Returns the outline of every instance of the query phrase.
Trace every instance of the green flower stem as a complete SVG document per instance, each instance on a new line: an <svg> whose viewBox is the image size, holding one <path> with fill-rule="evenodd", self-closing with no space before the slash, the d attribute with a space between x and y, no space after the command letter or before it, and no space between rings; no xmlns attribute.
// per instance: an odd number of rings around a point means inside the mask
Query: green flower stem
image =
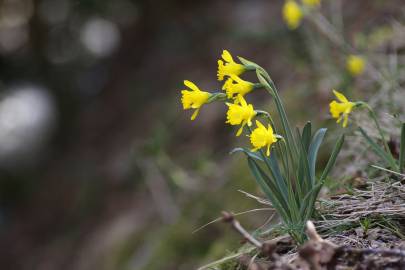
<svg viewBox="0 0 405 270"><path fill-rule="evenodd" d="M254 83L253 89L254 87L254 89L265 88L263 87L265 86L260 83Z"/></svg>
<svg viewBox="0 0 405 270"><path fill-rule="evenodd" d="M370 117L372 118L376 126L380 136L383 142L384 147L386 151L390 158L390 163L393 168L394 169L398 171L398 169L399 169L393 156L387 142L385 138L384 133L380 126L375 113L374 111L367 103L363 102L358 102L359 106L366 108L369 112Z"/></svg>
<svg viewBox="0 0 405 270"><path fill-rule="evenodd" d="M279 112L284 131L287 137L289 144L292 144L292 147L289 145L292 149L294 154L298 156L298 152L296 143L292 134L290 125L283 105L277 89L274 83L271 79L267 72L262 68L260 68L260 71L262 71L262 75L264 75L266 80L268 81L270 87L269 88L265 87L265 88L274 98L277 106L276 106Z"/></svg>
<svg viewBox="0 0 405 270"><path fill-rule="evenodd" d="M267 112L262 110L255 110L257 114L257 116L262 116L269 121L269 122L273 129L276 134L277 134L273 119L272 119L271 115Z"/></svg>
<svg viewBox="0 0 405 270"><path fill-rule="evenodd" d="M289 158L291 159L291 164L290 164L293 168L298 166L295 163L296 159L293 157L298 157L298 150L296 142L292 134L291 129L283 104L279 95L278 96L278 91L274 83L271 79L267 72L262 68L260 68L265 77L268 82L268 88L265 84L265 88L274 98L284 132L287 141L286 146ZM297 177L294 179L298 179L298 175L294 175ZM298 183L295 184L299 185ZM290 178L290 173L289 176Z"/></svg>

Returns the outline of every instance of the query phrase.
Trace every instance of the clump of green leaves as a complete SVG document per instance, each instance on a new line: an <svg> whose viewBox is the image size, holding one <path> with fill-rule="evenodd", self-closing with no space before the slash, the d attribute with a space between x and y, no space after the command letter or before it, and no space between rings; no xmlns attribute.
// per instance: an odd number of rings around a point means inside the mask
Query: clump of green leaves
<svg viewBox="0 0 405 270"><path fill-rule="evenodd" d="M344 141L343 135L338 139L326 165L319 177L316 174L316 167L317 155L327 130L325 127L313 132L311 122L307 123L302 130L296 129L294 133L290 125L284 106L274 83L267 72L261 67L255 63L239 57L240 61L246 66L255 67L258 80L271 96L273 98L281 125L280 129L275 128L277 134L281 134L284 139L280 143L274 144L273 149L268 158L262 150L255 152L245 148L235 148L232 152L242 152L246 155L249 167L256 181L266 196L270 201L282 219L284 227L297 242L301 243L305 241L304 228L307 220L313 217L317 197L328 175L335 163L336 159ZM268 115L264 115L272 122L274 127L273 119Z"/></svg>

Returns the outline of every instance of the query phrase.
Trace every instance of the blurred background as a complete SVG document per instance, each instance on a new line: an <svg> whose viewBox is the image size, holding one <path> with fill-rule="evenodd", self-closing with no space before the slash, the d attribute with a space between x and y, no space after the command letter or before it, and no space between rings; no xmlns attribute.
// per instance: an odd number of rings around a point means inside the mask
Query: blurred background
<svg viewBox="0 0 405 270"><path fill-rule="evenodd" d="M283 23L281 12L283 1L255 0L220 1L52 0L0 0L0 269L79 269L192 269L221 257L240 246L239 237L219 222L192 233L195 229L217 218L222 210L241 212L261 207L256 201L248 198L237 190L259 194L242 156L227 155L234 146L247 145L248 139L234 137L236 130L225 124L225 106L219 103L203 107L196 121L190 121L191 112L182 110L180 95L184 79L192 80L205 91L219 90L221 85L216 79L216 63L223 49L256 62L267 69L281 91L289 114L299 127L310 118L317 126L326 125L339 130L328 117L328 106L332 88L340 88L354 96L362 97L373 91L375 83L367 76L351 78L345 70L345 56L308 21L293 32ZM337 26L348 43L383 66L390 66L386 56L405 52L404 19L404 2L400 0L385 1L371 0L330 0L322 2L321 12ZM253 230L265 222L272 212L261 211L240 216L247 229ZM271 101L263 91L248 97L258 107L272 111Z"/></svg>

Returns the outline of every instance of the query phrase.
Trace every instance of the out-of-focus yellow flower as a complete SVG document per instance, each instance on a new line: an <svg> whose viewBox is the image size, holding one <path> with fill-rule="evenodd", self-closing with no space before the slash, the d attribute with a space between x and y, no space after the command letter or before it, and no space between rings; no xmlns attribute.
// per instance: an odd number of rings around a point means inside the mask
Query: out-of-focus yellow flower
<svg viewBox="0 0 405 270"><path fill-rule="evenodd" d="M354 55L349 55L346 61L346 67L350 74L354 76L357 76L363 73L364 72L366 63L364 59L360 56Z"/></svg>
<svg viewBox="0 0 405 270"><path fill-rule="evenodd" d="M251 126L252 124L252 118L257 114L255 110L254 109L252 104L247 104L247 103L244 98L240 95L238 95L236 99L239 104L234 103L236 104L227 103L225 104L229 107L227 113L227 119L226 123L228 123L232 125L241 125L241 126L236 135L236 136L240 136L242 132L245 125Z"/></svg>
<svg viewBox="0 0 405 270"><path fill-rule="evenodd" d="M223 91L224 89L226 93L228 98L232 98L236 95L241 94L239 95L243 96L250 92L254 89L254 84L250 82L243 80L239 77L233 74L229 76L231 77L227 79L222 88Z"/></svg>
<svg viewBox="0 0 405 270"><path fill-rule="evenodd" d="M335 90L333 90L333 94L334 93L336 97L340 102L336 102L335 100L330 103L330 112L333 118L337 119L337 123L340 123L343 118L343 120L342 126L345 127L347 126L348 118L348 116L352 110L355 105L355 103L354 102L350 102L343 94Z"/></svg>
<svg viewBox="0 0 405 270"><path fill-rule="evenodd" d="M197 116L202 105L206 103L211 95L210 93L203 91L200 90L195 84L190 81L186 80L184 80L184 85L190 88L191 90L181 90L182 96L181 100L183 107L184 110L189 109L196 109L194 113L192 115L190 120L194 120Z"/></svg>
<svg viewBox="0 0 405 270"><path fill-rule="evenodd" d="M217 71L218 80L221 81L224 79L224 76L229 76L234 75L238 76L243 73L246 69L244 65L236 63L233 59L231 55L227 50L223 50L222 56L221 54L222 59L218 60L218 73Z"/></svg>
<svg viewBox="0 0 405 270"><path fill-rule="evenodd" d="M287 0L284 5L282 10L283 16L284 19L290 29L296 29L299 25L303 16L303 15L302 11L300 7L295 1L291 0Z"/></svg>
<svg viewBox="0 0 405 270"><path fill-rule="evenodd" d="M266 147L267 147L266 154L268 157L270 154L270 148L273 143L277 142L277 138L274 133L272 128L269 124L267 128L262 124L262 123L257 120L256 121L257 128L253 130L250 136L250 141L254 148L251 150L254 152L261 148Z"/></svg>
<svg viewBox="0 0 405 270"><path fill-rule="evenodd" d="M321 0L302 0L303 4L311 7L318 6L320 5Z"/></svg>

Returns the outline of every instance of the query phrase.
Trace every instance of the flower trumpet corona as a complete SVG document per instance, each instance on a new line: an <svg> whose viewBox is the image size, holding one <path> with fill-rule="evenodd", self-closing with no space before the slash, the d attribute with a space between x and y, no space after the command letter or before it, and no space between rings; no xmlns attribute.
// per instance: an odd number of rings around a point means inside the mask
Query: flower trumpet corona
<svg viewBox="0 0 405 270"><path fill-rule="evenodd" d="M277 135L275 135L271 126L269 124L267 128L262 124L262 123L257 120L256 121L257 128L253 130L250 136L250 140L253 147L252 152L254 152L260 149L260 148L267 147L266 154L268 157L270 154L270 148L273 143L277 142Z"/></svg>
<svg viewBox="0 0 405 270"><path fill-rule="evenodd" d="M361 75L364 72L366 63L365 64L365 60L361 57L356 55L349 55L346 61L346 67L349 72L352 76L357 76Z"/></svg>
<svg viewBox="0 0 405 270"><path fill-rule="evenodd" d="M342 126L345 127L347 126L348 118L348 116L352 110L355 105L356 107L356 103L352 102L351 102L341 93L335 90L333 90L333 94L334 93L336 97L340 102L335 101L335 100L330 103L330 112L333 118L337 119L337 123L339 123L343 120Z"/></svg>
<svg viewBox="0 0 405 270"><path fill-rule="evenodd" d="M242 132L245 125L251 126L252 124L252 120L253 118L257 113L254 109L252 104L247 104L247 103L244 98L240 95L238 95L236 99L237 104L226 103L226 104L229 108L227 112L227 119L226 123L228 123L232 125L241 125L236 135L236 136L240 136Z"/></svg>
<svg viewBox="0 0 405 270"><path fill-rule="evenodd" d="M217 72L218 80L221 81L223 80L225 76L229 76L234 75L238 76L242 74L242 73L246 71L246 67L244 65L234 62L233 58L229 52L230 51L224 50L223 51L222 56L221 54L222 59L218 60L218 70Z"/></svg>
<svg viewBox="0 0 405 270"><path fill-rule="evenodd" d="M252 83L247 81L242 80L241 78L237 76L232 74L223 85L222 90L225 90L226 93L228 98L230 99L240 94L242 96L243 96L250 92L255 88L255 84Z"/></svg>
<svg viewBox="0 0 405 270"><path fill-rule="evenodd" d="M300 7L295 1L291 0L287 0L284 5L282 10L283 16L284 19L289 29L296 29L299 25L302 19L303 15L302 11Z"/></svg>
<svg viewBox="0 0 405 270"><path fill-rule="evenodd" d="M196 109L192 115L190 120L194 120L197 116L202 105L206 104L211 96L211 94L207 92L203 91L200 90L195 84L190 81L186 80L184 80L184 85L191 89L192 90L182 90L181 92L182 96L181 100L183 107L184 110L191 109Z"/></svg>

